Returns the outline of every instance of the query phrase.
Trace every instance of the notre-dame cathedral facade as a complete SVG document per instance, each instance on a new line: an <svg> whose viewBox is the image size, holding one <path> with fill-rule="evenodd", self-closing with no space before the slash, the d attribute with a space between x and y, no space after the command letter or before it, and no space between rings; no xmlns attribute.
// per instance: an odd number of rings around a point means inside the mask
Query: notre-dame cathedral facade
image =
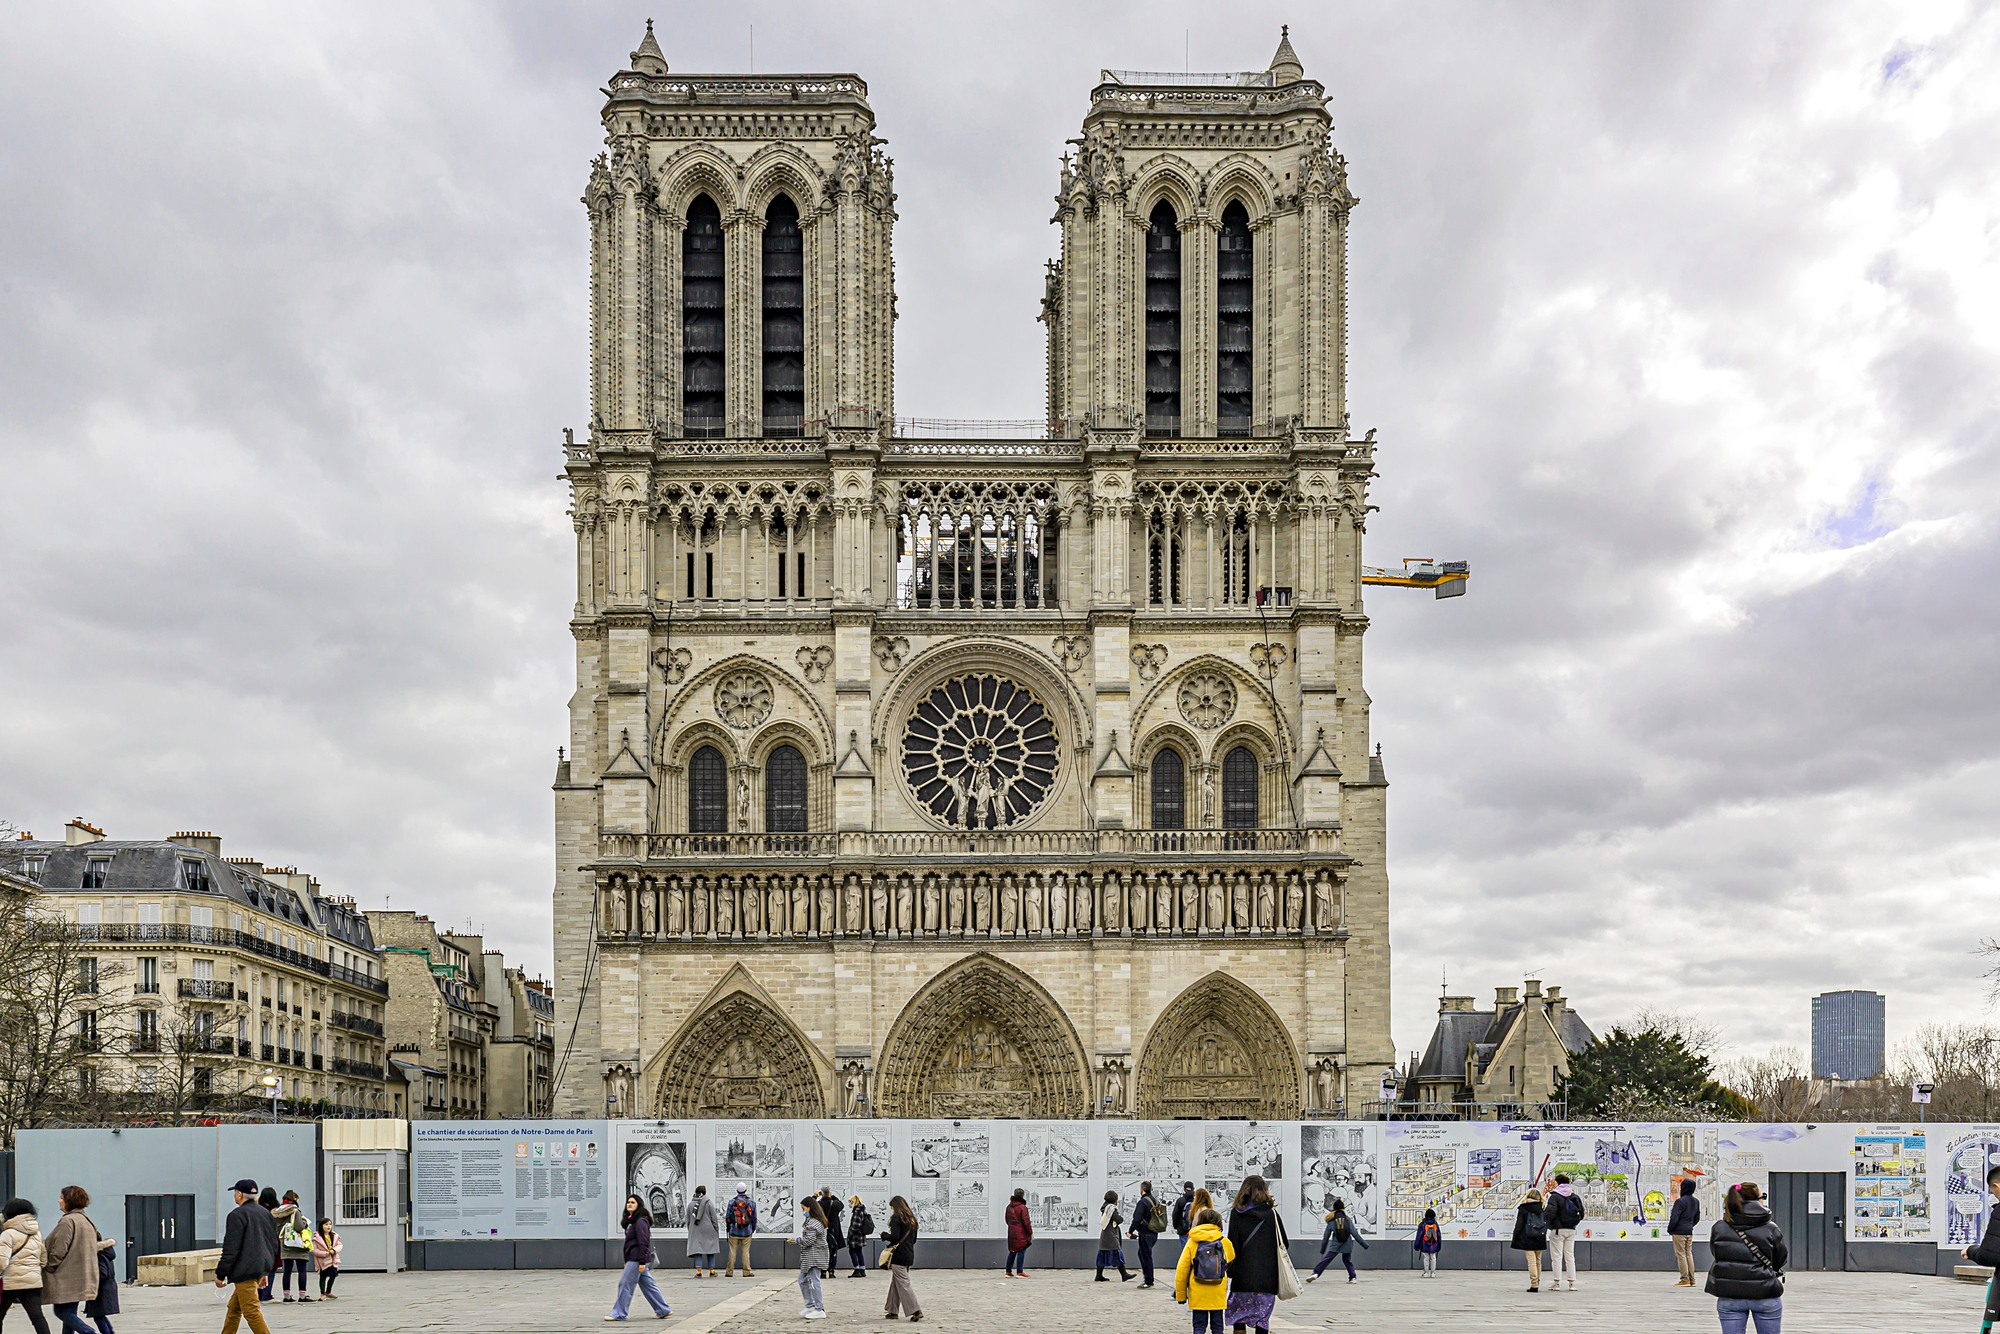
<svg viewBox="0 0 2000 1334"><path fill-rule="evenodd" d="M1350 434L1345 396L1345 237L1353 205L1320 85L1283 40L1266 70L1224 74L1103 73L1054 200L1062 253L1046 273L1047 420L983 425L895 417L893 175L859 76L673 74L650 30L603 105L607 150L590 168L592 425L564 446L577 542L576 687L556 794L555 949L564 1061L556 1113L626 1116L1294 1117L1360 1102L1391 1059L1384 771L1370 751L1360 556L1375 445Z"/></svg>

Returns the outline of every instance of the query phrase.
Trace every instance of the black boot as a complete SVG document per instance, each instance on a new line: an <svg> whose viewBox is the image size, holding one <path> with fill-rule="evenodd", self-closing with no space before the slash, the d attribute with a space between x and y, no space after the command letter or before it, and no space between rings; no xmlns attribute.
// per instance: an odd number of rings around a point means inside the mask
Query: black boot
<svg viewBox="0 0 2000 1334"><path fill-rule="evenodd" d="M1100 1282L1106 1282L1110 1281L1105 1276L1102 1266L1097 1266L1095 1274L1095 1281Z"/></svg>
<svg viewBox="0 0 2000 1334"><path fill-rule="evenodd" d="M1121 1282L1129 1281L1135 1276L1130 1272L1121 1264L1119 1267Z"/></svg>

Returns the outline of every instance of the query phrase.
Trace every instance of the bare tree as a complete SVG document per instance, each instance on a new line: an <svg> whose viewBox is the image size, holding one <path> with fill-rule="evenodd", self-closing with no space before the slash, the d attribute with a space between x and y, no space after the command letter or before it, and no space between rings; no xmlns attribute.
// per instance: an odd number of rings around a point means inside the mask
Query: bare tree
<svg viewBox="0 0 2000 1334"><path fill-rule="evenodd" d="M1677 1040L1691 1053L1702 1058L1713 1057L1721 1045L1719 1030L1692 1012L1646 1007L1637 1011L1628 1025L1629 1031L1636 1033L1652 1031Z"/></svg>
<svg viewBox="0 0 2000 1334"><path fill-rule="evenodd" d="M1742 1057L1726 1063L1719 1072L1719 1080L1755 1105L1758 1119L1766 1121L1799 1121L1819 1118L1826 1093L1823 1082L1813 1080L1805 1055L1797 1047L1779 1046L1762 1058Z"/></svg>
<svg viewBox="0 0 2000 1334"><path fill-rule="evenodd" d="M215 1025L211 1012L186 1006L163 1010L158 1029L158 1060L150 1096L136 1104L134 1110L150 1110L177 1124L184 1115L210 1107L218 1092L214 1085L215 1072L233 1052L233 1041Z"/></svg>
<svg viewBox="0 0 2000 1334"><path fill-rule="evenodd" d="M106 1042L104 1034L129 1005L99 995L94 948L74 923L64 921L29 899L0 900L0 1142L11 1148L16 1132L57 1120L88 1120L100 1115L101 1084L96 1054Z"/></svg>

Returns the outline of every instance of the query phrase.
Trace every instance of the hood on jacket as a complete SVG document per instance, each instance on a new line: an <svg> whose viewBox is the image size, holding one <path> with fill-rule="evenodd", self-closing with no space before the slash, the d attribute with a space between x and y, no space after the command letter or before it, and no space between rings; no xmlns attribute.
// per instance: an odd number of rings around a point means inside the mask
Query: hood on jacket
<svg viewBox="0 0 2000 1334"><path fill-rule="evenodd" d="M1696 1182L1694 1178L1688 1177L1682 1180L1679 1193L1683 1198L1696 1194Z"/></svg>
<svg viewBox="0 0 2000 1334"><path fill-rule="evenodd" d="M1740 1215L1732 1217L1728 1220L1733 1227L1739 1222L1752 1229L1771 1222L1771 1212L1762 1200L1744 1202Z"/></svg>
<svg viewBox="0 0 2000 1334"><path fill-rule="evenodd" d="M1221 1228L1215 1224L1203 1223L1194 1226L1188 1234L1190 1242L1194 1243L1209 1242L1221 1240L1224 1234Z"/></svg>
<svg viewBox="0 0 2000 1334"><path fill-rule="evenodd" d="M1552 1187L1549 1193L1553 1195L1559 1195L1568 1196L1573 1193L1568 1183L1558 1183Z"/></svg>
<svg viewBox="0 0 2000 1334"><path fill-rule="evenodd" d="M12 1230L31 1237L40 1235L39 1220L34 1214L23 1213L8 1219L0 1230Z"/></svg>

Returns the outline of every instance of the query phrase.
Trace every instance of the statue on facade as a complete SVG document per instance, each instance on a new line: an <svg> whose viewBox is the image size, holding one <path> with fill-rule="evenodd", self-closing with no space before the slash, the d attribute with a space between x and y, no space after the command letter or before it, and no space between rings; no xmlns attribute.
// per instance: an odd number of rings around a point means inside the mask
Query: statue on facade
<svg viewBox="0 0 2000 1334"><path fill-rule="evenodd" d="M1250 924L1250 892L1247 873L1239 871L1231 879L1231 918L1234 929L1239 932L1246 931Z"/></svg>
<svg viewBox="0 0 2000 1334"><path fill-rule="evenodd" d="M1171 932L1173 924L1174 893L1171 875L1163 874L1155 877L1153 894L1154 902L1153 928L1156 934Z"/></svg>
<svg viewBox="0 0 2000 1334"><path fill-rule="evenodd" d="M927 936L935 935L938 931L941 918L941 892L935 874L929 874L924 877L921 890L922 902L922 933Z"/></svg>
<svg viewBox="0 0 2000 1334"><path fill-rule="evenodd" d="M990 875L984 871L975 874L971 906L971 925L974 933L982 936L991 934L993 920L993 891Z"/></svg>
<svg viewBox="0 0 2000 1334"><path fill-rule="evenodd" d="M825 874L816 877L818 911L815 926L820 935L831 935L836 933L835 902L835 893L831 877Z"/></svg>
<svg viewBox="0 0 2000 1334"><path fill-rule="evenodd" d="M1023 909L1025 928L1030 936L1042 935L1046 892L1046 888L1039 875L1030 875L1023 892Z"/></svg>
<svg viewBox="0 0 2000 1334"><path fill-rule="evenodd" d="M877 934L887 934L890 928L889 905L889 890L887 877L879 873L872 877L869 885L870 911L868 929Z"/></svg>
<svg viewBox="0 0 2000 1334"><path fill-rule="evenodd" d="M1277 900L1276 889L1272 875L1268 870L1259 874L1256 887L1256 907L1255 924L1261 931L1272 931L1276 925Z"/></svg>
<svg viewBox="0 0 2000 1334"><path fill-rule="evenodd" d="M1102 912L1099 919L1107 933L1118 931L1123 921L1123 910L1120 877L1115 873L1108 873L1103 877L1102 894Z"/></svg>
<svg viewBox="0 0 2000 1334"><path fill-rule="evenodd" d="M684 885L676 879L666 891L666 928L669 935L678 937L684 934L686 930L685 895L686 891Z"/></svg>
<svg viewBox="0 0 2000 1334"><path fill-rule="evenodd" d="M1304 892L1301 877L1297 871L1287 872L1286 878L1283 928L1288 931L1301 929L1303 918Z"/></svg>
<svg viewBox="0 0 2000 1334"><path fill-rule="evenodd" d="M1069 918L1069 890L1066 876L1059 873L1051 878L1049 900L1049 930L1055 934L1063 934L1068 930Z"/></svg>
<svg viewBox="0 0 2000 1334"><path fill-rule="evenodd" d="M999 901L999 930L1004 937L1016 935L1019 927L1021 890L1015 878L1010 874L1004 878Z"/></svg>
<svg viewBox="0 0 2000 1334"><path fill-rule="evenodd" d="M1226 922L1226 901L1221 872L1210 872L1206 895L1204 929L1219 932Z"/></svg>
<svg viewBox="0 0 2000 1334"><path fill-rule="evenodd" d="M658 914L656 890L652 886L651 882L647 882L640 891L641 933L650 936L658 934Z"/></svg>
<svg viewBox="0 0 2000 1334"><path fill-rule="evenodd" d="M843 900L843 919L839 926L850 934L860 931L865 926L863 889L858 874L850 872L845 878Z"/></svg>
<svg viewBox="0 0 2000 1334"><path fill-rule="evenodd" d="M899 935L907 937L913 933L915 916L914 889L911 877L906 874L898 877L895 889L895 928Z"/></svg>
<svg viewBox="0 0 2000 1334"><path fill-rule="evenodd" d="M1087 934L1091 931L1092 899L1090 882L1088 875L1080 875L1072 881L1073 893L1073 917L1075 929L1079 934Z"/></svg>
<svg viewBox="0 0 2000 1334"><path fill-rule="evenodd" d="M1313 912L1315 929L1322 932L1333 931L1335 918L1334 909L1334 889L1330 876L1323 870L1315 880L1313 891Z"/></svg>
<svg viewBox="0 0 2000 1334"><path fill-rule="evenodd" d="M949 877L946 895L947 903L946 926L952 934L962 935L965 929L966 893L963 876L955 873Z"/></svg>

